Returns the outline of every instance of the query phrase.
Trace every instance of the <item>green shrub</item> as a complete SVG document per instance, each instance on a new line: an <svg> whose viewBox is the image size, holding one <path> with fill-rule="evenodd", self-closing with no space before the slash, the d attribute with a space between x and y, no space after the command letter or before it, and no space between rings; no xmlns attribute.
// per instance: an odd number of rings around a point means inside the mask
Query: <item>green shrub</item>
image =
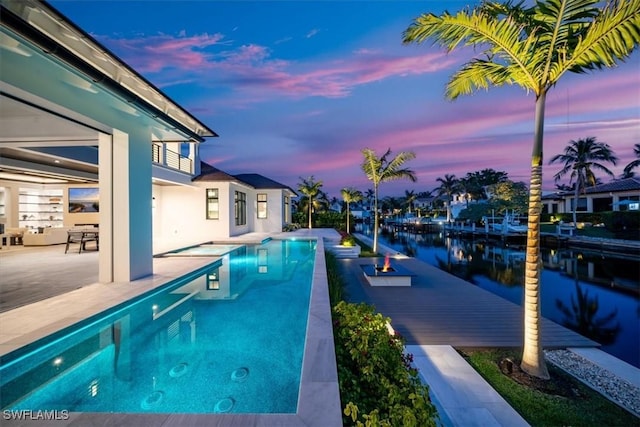
<svg viewBox="0 0 640 427"><path fill-rule="evenodd" d="M333 307L345 298L344 282L338 268L338 263L334 254L328 251L325 251L325 257L330 303L331 307Z"/></svg>
<svg viewBox="0 0 640 427"><path fill-rule="evenodd" d="M351 235L346 235L342 237L340 241L340 245L347 246L355 246L356 244L356 239Z"/></svg>
<svg viewBox="0 0 640 427"><path fill-rule="evenodd" d="M341 397L344 409L343 422L345 426L418 426L423 427L436 425L437 413L429 398L428 387L421 382L416 369L411 366L413 355L404 353L404 339L399 335L390 335L387 326L389 319L374 311L373 307L364 303L352 304L341 301L333 309L334 336Z"/></svg>

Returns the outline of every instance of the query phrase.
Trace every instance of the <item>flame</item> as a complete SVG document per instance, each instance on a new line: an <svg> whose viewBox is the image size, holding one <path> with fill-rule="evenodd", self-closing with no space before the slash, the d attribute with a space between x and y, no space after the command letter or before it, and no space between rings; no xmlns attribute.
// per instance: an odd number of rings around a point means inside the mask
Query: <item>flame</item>
<svg viewBox="0 0 640 427"><path fill-rule="evenodd" d="M385 261L383 267L382 272L388 272L390 268L390 258L388 254L385 257Z"/></svg>

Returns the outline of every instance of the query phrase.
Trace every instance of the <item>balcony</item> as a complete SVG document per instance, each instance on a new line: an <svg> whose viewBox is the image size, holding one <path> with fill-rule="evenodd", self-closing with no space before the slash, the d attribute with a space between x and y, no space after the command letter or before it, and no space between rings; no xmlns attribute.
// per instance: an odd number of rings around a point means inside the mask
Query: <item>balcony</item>
<svg viewBox="0 0 640 427"><path fill-rule="evenodd" d="M162 144L154 143L152 146L152 160L154 163L162 165L169 168L190 174L194 174L193 163L191 159L176 152L164 148Z"/></svg>

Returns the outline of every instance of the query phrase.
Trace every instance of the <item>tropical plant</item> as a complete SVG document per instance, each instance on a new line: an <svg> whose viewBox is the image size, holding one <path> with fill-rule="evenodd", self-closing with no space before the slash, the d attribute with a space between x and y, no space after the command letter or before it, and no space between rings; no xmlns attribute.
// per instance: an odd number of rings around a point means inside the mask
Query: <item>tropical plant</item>
<svg viewBox="0 0 640 427"><path fill-rule="evenodd" d="M397 333L390 335L388 327L390 319L375 311L373 306L364 303L352 304L341 301L332 308L332 315L340 392L344 408L343 426L418 426L422 427L435 426L438 418L437 410L430 401L428 386L421 381L417 370L411 364L413 356L404 352L404 338Z"/></svg>
<svg viewBox="0 0 640 427"><path fill-rule="evenodd" d="M342 188L341 193L342 197L346 205L347 210L346 215L346 232L350 234L350 203L358 202L362 200L363 196L362 192L352 187Z"/></svg>
<svg viewBox="0 0 640 427"><path fill-rule="evenodd" d="M503 4L485 1L475 8L467 8L455 15L445 12L440 16L424 14L415 19L403 35L405 43L421 43L429 39L448 50L469 45L479 49L479 55L465 64L452 76L446 87L446 97L451 99L493 86L516 85L535 95L535 119L529 193L527 250L525 292L524 348L521 367L527 373L542 378L549 377L543 354L540 326L540 226L543 154L543 136L546 95L567 72L584 73L594 70L613 67L627 58L640 42L640 0L612 0L604 3L598 0L537 0L533 6L526 6L524 1L516 4L510 1Z"/></svg>
<svg viewBox="0 0 640 427"><path fill-rule="evenodd" d="M526 209L528 198L528 191L525 182L514 182L510 180L506 180L489 186L491 194L490 200L494 206L496 212L502 214L511 211L517 211L522 214Z"/></svg>
<svg viewBox="0 0 640 427"><path fill-rule="evenodd" d="M600 162L609 162L615 165L617 161L617 157L613 153L609 145L603 142L598 142L595 137L589 137L584 139L572 140L565 148L563 154L559 154L552 157L549 163L563 163L563 168L555 174L554 178L557 183L564 175L570 174L570 184L575 181L573 208L573 225L577 224L577 209L580 191L584 191L587 185L596 186L596 178L594 174L595 169L599 170L613 177L614 173Z"/></svg>
<svg viewBox="0 0 640 427"><path fill-rule="evenodd" d="M378 244L378 229L379 225L378 210L378 205L379 185L384 182L401 179L410 179L414 183L417 179L414 172L410 169L402 167L406 162L415 158L414 152L400 152L390 160L391 152L390 147L380 158L376 155L375 151L369 148L362 149L364 159L361 168L369 180L372 181L374 188L374 215L373 252L377 254Z"/></svg>
<svg viewBox="0 0 640 427"><path fill-rule="evenodd" d="M308 228L311 229L312 227L312 218L313 202L314 198L321 192L321 188L323 184L322 181L316 181L313 175L306 179L300 177L301 182L298 185L298 190L307 198L308 220Z"/></svg>
<svg viewBox="0 0 640 427"><path fill-rule="evenodd" d="M444 178L440 177L436 178L436 182L440 182L440 186L434 189L439 196L446 196L445 207L446 205L447 218L447 222L451 222L451 203L453 195L459 193L460 189L460 183L458 179L452 174L445 174Z"/></svg>
<svg viewBox="0 0 640 427"><path fill-rule="evenodd" d="M483 191L482 187L478 183L477 177L470 173L466 173L468 174L464 177L459 179L459 187L464 196L465 200L466 207L470 206L468 201L476 199L477 200L482 198Z"/></svg>
<svg viewBox="0 0 640 427"><path fill-rule="evenodd" d="M411 190L405 190L404 203L408 208L409 215L410 214L412 213L414 204L417 198L415 191Z"/></svg>
<svg viewBox="0 0 640 427"><path fill-rule="evenodd" d="M634 149L633 149L636 159L632 161L628 164L625 167L623 171L623 178L629 178L634 176L635 175L633 171L633 169L634 169L640 166L640 143L639 145L638 143L634 145Z"/></svg>

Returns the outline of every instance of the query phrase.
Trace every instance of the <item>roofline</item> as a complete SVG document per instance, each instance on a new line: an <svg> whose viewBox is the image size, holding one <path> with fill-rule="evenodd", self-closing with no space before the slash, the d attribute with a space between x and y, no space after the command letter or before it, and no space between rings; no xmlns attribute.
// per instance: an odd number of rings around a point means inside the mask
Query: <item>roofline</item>
<svg viewBox="0 0 640 427"><path fill-rule="evenodd" d="M91 78L94 82L102 85L107 89L140 108L151 116L165 122L176 129L181 131L198 142L204 142L206 137L218 137L216 133L193 116L91 36L68 19L56 9L43 0L0 0L0 23L38 46L45 52L57 58ZM126 87L108 75L106 71L100 69L86 60L86 56L76 53L70 49L72 43L65 45L31 24L28 19L31 10L36 8L47 9L45 13L58 15L55 22L49 24L59 26L67 31L77 33L77 40L84 40L94 50L110 60L119 68L125 69L129 72L134 83L142 86L156 94L165 105L166 112L157 107L144 96ZM170 112L184 116L186 120L171 117ZM185 122L192 121L191 127Z"/></svg>

